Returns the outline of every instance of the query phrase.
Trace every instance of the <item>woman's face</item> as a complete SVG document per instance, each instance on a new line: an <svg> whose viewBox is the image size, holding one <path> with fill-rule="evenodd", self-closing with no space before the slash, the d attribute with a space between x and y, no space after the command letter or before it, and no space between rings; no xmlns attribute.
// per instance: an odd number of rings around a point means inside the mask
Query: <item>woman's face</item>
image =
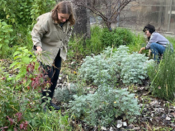
<svg viewBox="0 0 175 131"><path fill-rule="evenodd" d="M68 14L58 13L58 18L61 23L63 23L67 21L69 19L70 15Z"/></svg>
<svg viewBox="0 0 175 131"><path fill-rule="evenodd" d="M148 29L147 31L146 29L145 34L147 37L147 38L151 36L151 34Z"/></svg>

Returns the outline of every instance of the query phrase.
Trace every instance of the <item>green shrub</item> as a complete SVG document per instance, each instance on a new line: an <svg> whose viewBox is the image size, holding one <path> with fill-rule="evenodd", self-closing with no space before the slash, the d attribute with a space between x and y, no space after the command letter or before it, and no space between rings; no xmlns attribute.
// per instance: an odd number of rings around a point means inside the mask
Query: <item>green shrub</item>
<svg viewBox="0 0 175 131"><path fill-rule="evenodd" d="M0 3L0 5L2 5L0 8L0 13L1 11L0 15L2 19L3 19L10 24L16 24L14 25L23 24L21 25L26 26L32 22L31 20L32 20L30 16L29 18L30 14L31 6L33 2L33 0L4 0L6 1L1 0Z"/></svg>
<svg viewBox="0 0 175 131"><path fill-rule="evenodd" d="M127 45L132 44L134 40L133 39L134 35L133 34L130 30L123 28L117 28L115 31L114 39L114 43L118 45L115 45L118 47L120 45Z"/></svg>
<svg viewBox="0 0 175 131"><path fill-rule="evenodd" d="M163 56L163 61L162 59L159 65L155 65L149 68L149 77L151 81L151 84L153 92L154 95L167 100L172 100L174 99L175 89L175 72L174 68L175 62L175 53L171 51L171 50L167 48L164 55Z"/></svg>
<svg viewBox="0 0 175 131"><path fill-rule="evenodd" d="M105 46L101 41L100 39L102 34L102 30L101 27L97 26L95 26L91 28L91 38L86 40L86 48L85 49L92 51L89 53L97 54L101 52L103 49L104 51Z"/></svg>
<svg viewBox="0 0 175 131"><path fill-rule="evenodd" d="M114 31L115 33L114 29L111 33L107 28L104 28L102 34L101 39L102 43L106 45L106 46L110 46L114 45Z"/></svg>
<svg viewBox="0 0 175 131"><path fill-rule="evenodd" d="M13 89L8 87L7 83L4 83L4 82L1 77L0 80L1 83L0 88L1 92L0 97L0 127L3 131L3 129L14 130L46 130L53 131L58 130L60 131L71 130L71 128L69 120L69 116L65 114L63 117L60 110L60 112L53 111L49 112L43 112L42 110L41 103L40 105L41 98L40 94L37 89L19 92L14 90ZM1 70L0 73L1 75Z"/></svg>
<svg viewBox="0 0 175 131"><path fill-rule="evenodd" d="M59 113L55 111L49 112L43 112L41 102L41 88L48 86L48 82L43 80L45 79L37 61L35 56L29 51L25 47L20 47L14 54L14 61L11 65L11 69L8 65L6 59L0 63L0 100L0 129L9 130L54 130L52 131L59 130L63 131L66 130L72 130L68 119L68 115L62 116L60 111Z"/></svg>
<svg viewBox="0 0 175 131"><path fill-rule="evenodd" d="M102 29L98 26L96 26L91 28L91 38L87 38L86 40L82 37L75 36L71 38L68 45L69 48L68 53L68 59L72 60L72 58L77 59L82 58L88 55L94 54L98 54L99 53L105 48L104 43L103 45L100 39L102 33Z"/></svg>
<svg viewBox="0 0 175 131"><path fill-rule="evenodd" d="M9 54L10 52L9 44L11 41L11 37L10 33L13 31L10 25L7 24L7 23L0 20L0 57L3 58L7 57L7 56L11 54Z"/></svg>
<svg viewBox="0 0 175 131"><path fill-rule="evenodd" d="M119 47L121 45L128 45L133 43L134 41L133 37L134 37L133 33L127 29L122 28L118 28L110 32L107 28L104 28L102 33L101 40L103 44L105 44L106 47L109 46Z"/></svg>
<svg viewBox="0 0 175 131"><path fill-rule="evenodd" d="M7 82L4 71L3 67L2 66L4 65L1 65L0 72L1 75L0 80L0 92L1 90L0 97L0 127L1 129L5 128L11 130L9 129L18 130L29 130L30 126L30 124L28 120L28 116L30 112L40 111L41 107L40 106L40 100L41 98L37 88L30 90L29 88L18 91L19 90L14 90L15 83Z"/></svg>
<svg viewBox="0 0 175 131"><path fill-rule="evenodd" d="M76 86L73 84L69 84L71 85L68 85L63 88L57 88L54 93L54 97L56 98L57 102L61 103L62 102L68 102L73 99L73 95L77 94L78 90Z"/></svg>
<svg viewBox="0 0 175 131"><path fill-rule="evenodd" d="M121 45L125 45L129 46L130 50L130 52L137 51L139 51L142 45L140 44L145 43L145 40L143 36L139 35L135 35L130 31L126 29L120 28L116 28L118 29L114 30L111 32L106 28L102 28L98 26L95 26L91 28L91 38L87 38L85 41L83 38L74 36L69 42L68 58L71 59L76 58L74 59L84 58L85 56L92 55L92 54L96 55L103 51L103 50L109 46L119 47Z"/></svg>
<svg viewBox="0 0 175 131"><path fill-rule="evenodd" d="M50 11L54 6L56 3L56 1L54 0L31 0L33 1L33 5L32 3L30 14L34 24L36 22L36 18L42 14L43 14Z"/></svg>
<svg viewBox="0 0 175 131"><path fill-rule="evenodd" d="M32 89L39 87L43 87L48 84L46 83L48 82L44 82L44 78L45 79L42 72L42 68L40 67L39 63L36 58L36 56L25 47L19 47L15 53L13 54L14 60L12 64L10 65L10 69L16 71L14 70L18 70L17 74L13 74L12 78L11 76L10 78L8 73L6 76L7 80L7 82L11 83L11 87L12 86L16 89L21 90L25 90L29 88Z"/></svg>
<svg viewBox="0 0 175 131"><path fill-rule="evenodd" d="M1 0L0 3L1 7L0 8L0 14L1 18L10 24L17 26L20 25L27 27L27 26L32 24L32 20L34 22L38 16L42 14L51 10L55 4L57 2L54 0L19 0Z"/></svg>
<svg viewBox="0 0 175 131"><path fill-rule="evenodd" d="M142 48L140 47L145 47L146 45L146 40L143 35L139 34L134 34L133 37L133 43L132 43L126 46L130 47L129 48L129 52L131 53L133 52L137 52ZM149 51L147 50L145 51L143 51L143 53Z"/></svg>
<svg viewBox="0 0 175 131"><path fill-rule="evenodd" d="M75 99L74 101L70 101L69 105L70 109L69 111L73 117L73 118L78 119L76 118L81 119L87 123L88 125L95 126L109 126L113 124L115 119L122 115L130 122L134 122L135 116L140 114L139 110L140 110L139 106L137 102L137 99L134 98L135 94L129 94L129 92L125 89L112 89L111 87L107 86L99 86L97 91L93 94L84 95L77 97L79 96L75 96L74 95Z"/></svg>
<svg viewBox="0 0 175 131"><path fill-rule="evenodd" d="M9 47L13 47L9 55L5 55L8 57L12 55L10 54L13 54L15 49L19 46L24 47L22 46L27 46L28 49L31 49L33 44L32 43L30 31L31 31L34 23L36 23L36 18L40 15L44 13L49 12L54 6L56 2L55 0L12 0L0 0L0 18L5 22L8 24L12 25L13 33L11 30L10 44L9 42L6 46L6 50ZM4 52L6 52L5 49Z"/></svg>
<svg viewBox="0 0 175 131"><path fill-rule="evenodd" d="M112 51L112 48L109 47L105 50L99 55L91 57L92 56L88 56L84 59L84 63L81 66L79 70L79 76L87 81L91 82L96 85L108 84L109 85L114 86L119 82L121 81L125 84L142 84L142 82L147 76L147 67L149 66L148 62L152 63L152 61L148 61L148 58L141 54L136 53L130 54L128 52L128 47L124 46L120 46L117 50L118 51Z"/></svg>

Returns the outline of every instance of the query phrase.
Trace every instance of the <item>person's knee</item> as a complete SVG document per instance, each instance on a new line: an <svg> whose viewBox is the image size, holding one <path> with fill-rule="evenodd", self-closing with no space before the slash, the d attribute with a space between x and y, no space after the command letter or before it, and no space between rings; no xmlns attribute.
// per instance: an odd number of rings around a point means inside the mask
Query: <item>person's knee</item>
<svg viewBox="0 0 175 131"><path fill-rule="evenodd" d="M150 48L152 49L156 47L157 43L151 43Z"/></svg>

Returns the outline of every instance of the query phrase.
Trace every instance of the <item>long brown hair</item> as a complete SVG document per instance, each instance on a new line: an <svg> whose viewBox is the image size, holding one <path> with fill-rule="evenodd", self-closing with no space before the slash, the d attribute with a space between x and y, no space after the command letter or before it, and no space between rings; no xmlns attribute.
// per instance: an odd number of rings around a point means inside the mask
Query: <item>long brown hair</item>
<svg viewBox="0 0 175 131"><path fill-rule="evenodd" d="M63 2L60 2L56 5L52 11L52 18L54 21L58 21L59 23L58 14L58 13L69 14L70 16L68 20L69 21L71 26L75 24L75 18L73 12L72 6L70 2L66 1L61 1Z"/></svg>

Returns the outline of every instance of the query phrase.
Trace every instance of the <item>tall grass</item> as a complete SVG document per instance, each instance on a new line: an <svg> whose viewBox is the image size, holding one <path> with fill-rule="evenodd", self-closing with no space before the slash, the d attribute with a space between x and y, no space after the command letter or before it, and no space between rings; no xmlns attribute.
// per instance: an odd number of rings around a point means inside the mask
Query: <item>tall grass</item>
<svg viewBox="0 0 175 131"><path fill-rule="evenodd" d="M160 98L162 98L168 100L172 100L174 99L175 89L175 72L174 68L175 62L175 53L169 48L167 48L163 56L163 61L162 59L159 65L157 65L153 66L148 69L148 74L151 81L151 85L152 89L154 95Z"/></svg>
<svg viewBox="0 0 175 131"><path fill-rule="evenodd" d="M174 49L175 47L175 38L168 36L166 37L173 46Z"/></svg>

